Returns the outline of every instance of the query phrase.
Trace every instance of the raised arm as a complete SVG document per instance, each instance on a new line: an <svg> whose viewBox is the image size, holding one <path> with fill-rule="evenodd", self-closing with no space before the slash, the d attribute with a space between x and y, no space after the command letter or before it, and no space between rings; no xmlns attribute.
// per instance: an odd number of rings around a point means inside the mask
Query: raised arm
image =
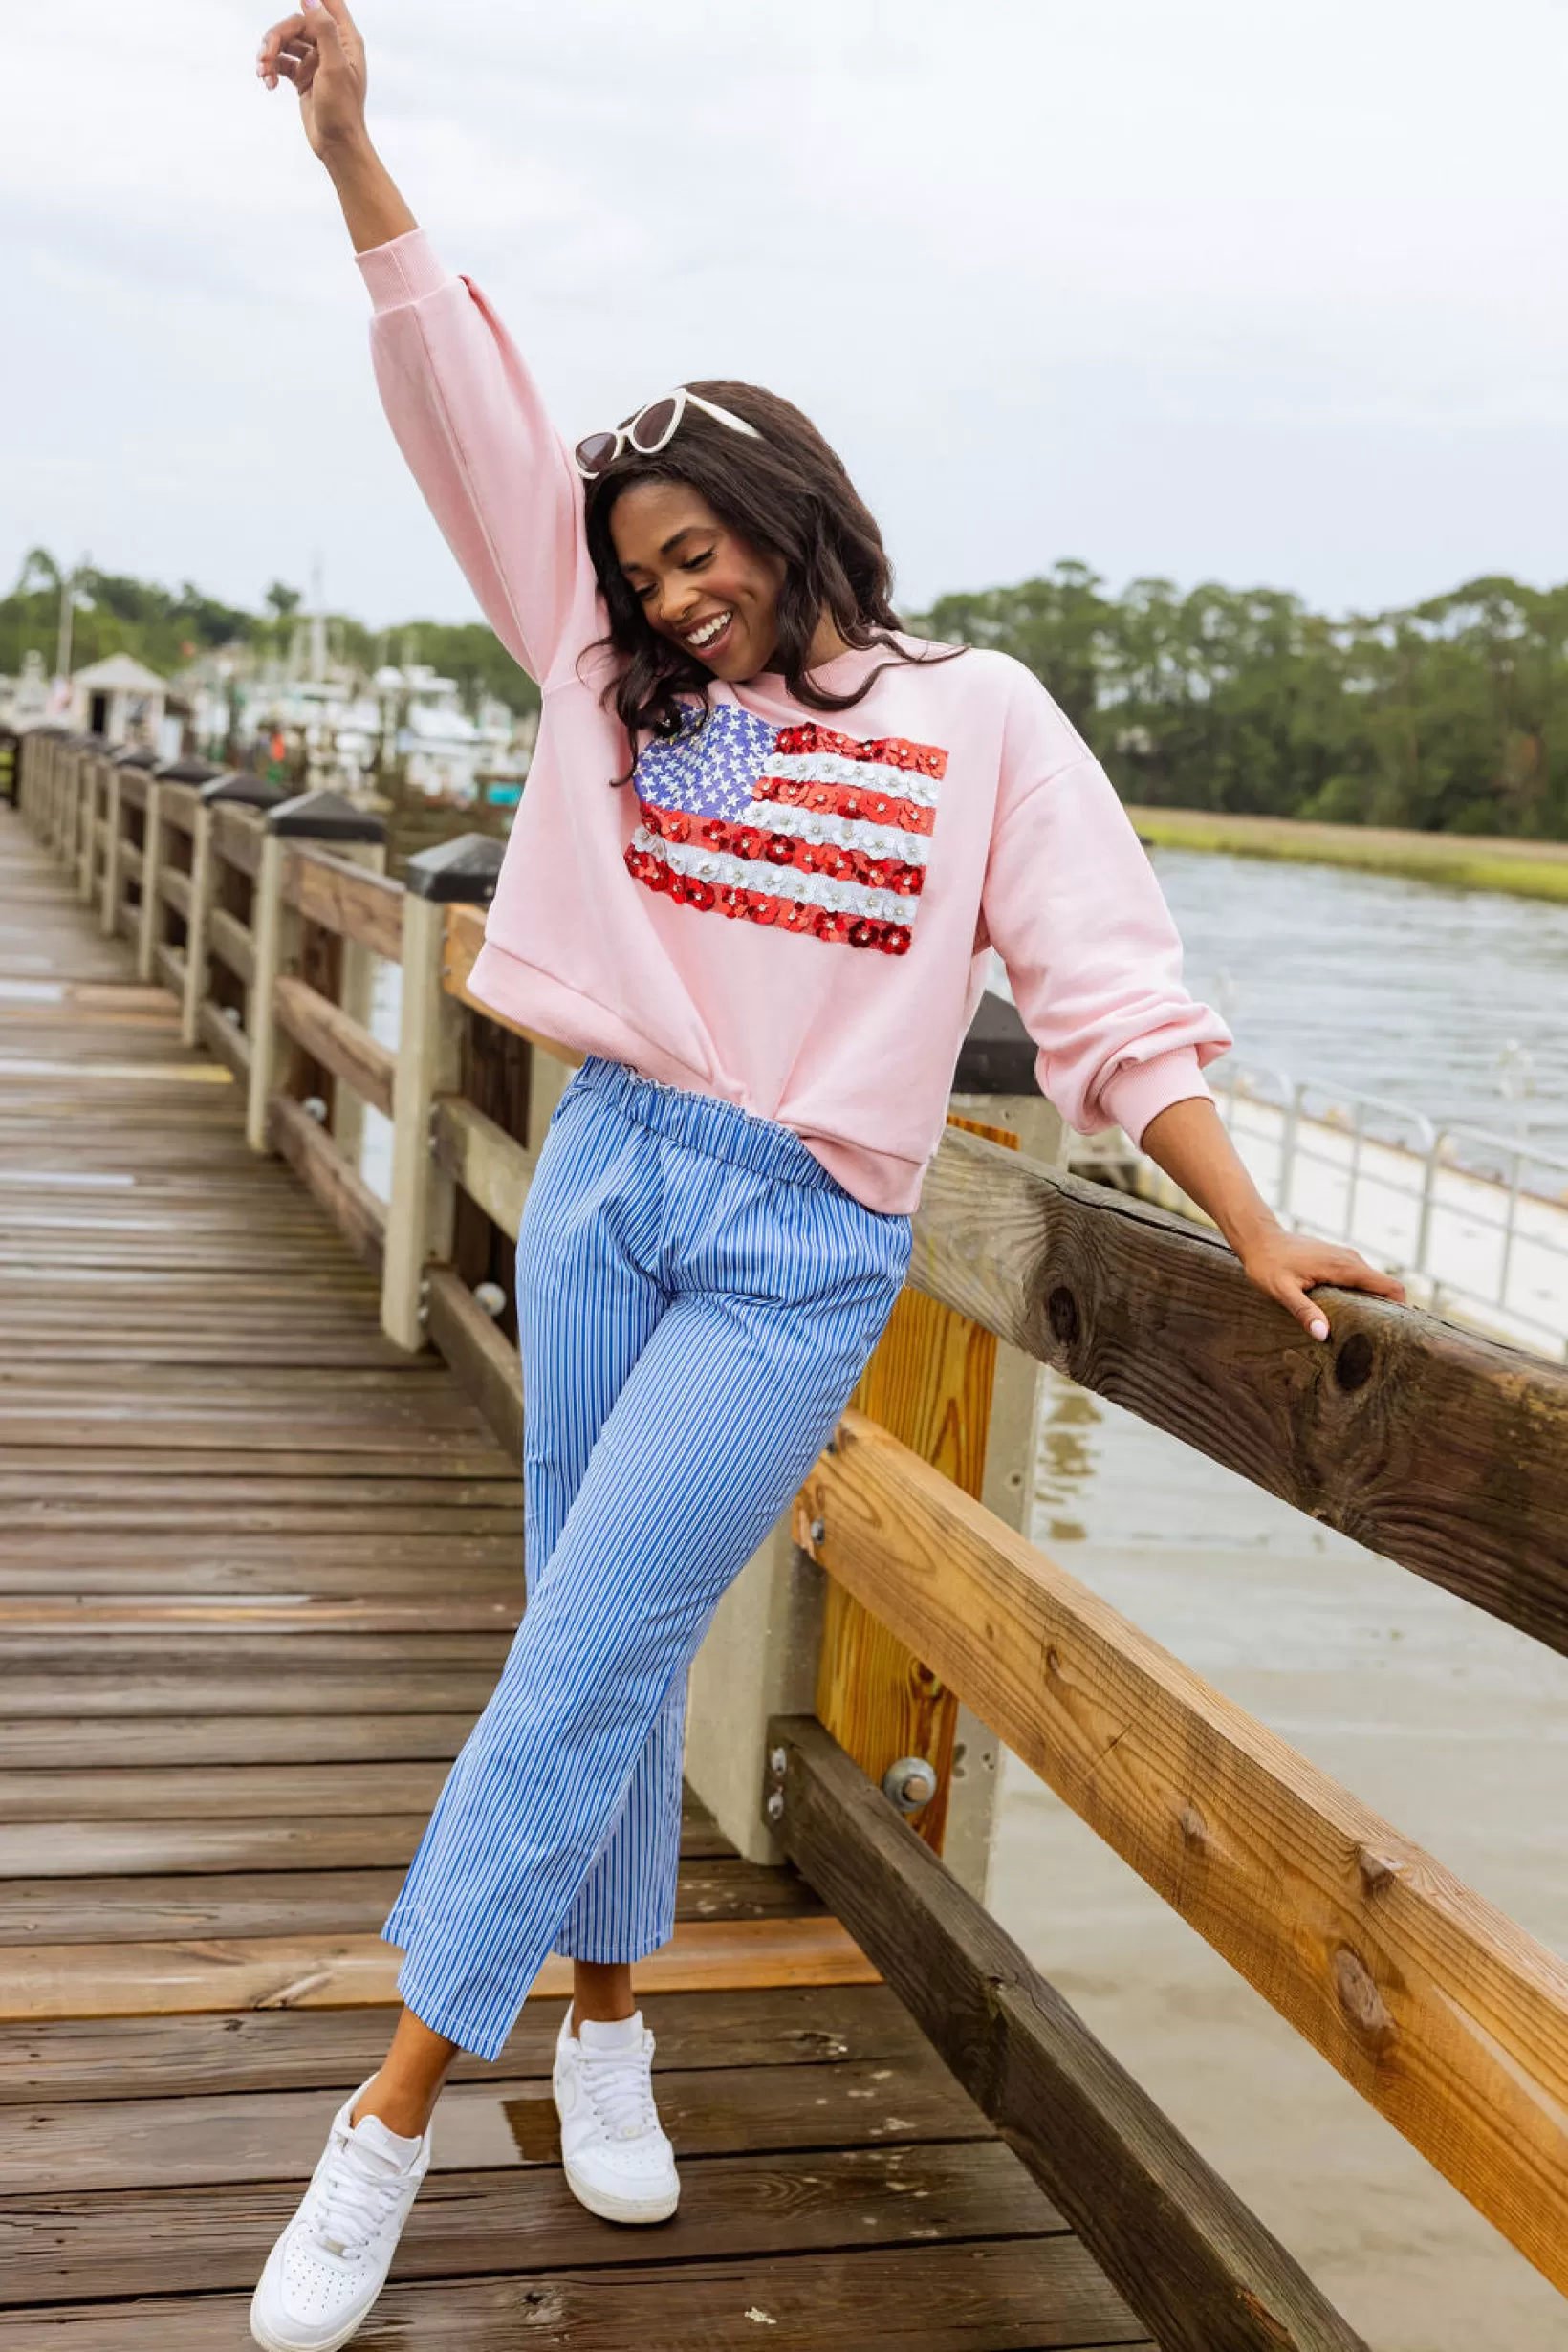
<svg viewBox="0 0 1568 2352"><path fill-rule="evenodd" d="M304 10L274 24L261 46L257 70L269 89L290 82L299 95L302 128L333 181L375 308L372 345L379 390L400 446L489 621L503 643L542 686L569 670L605 629L583 533L581 483L522 360L482 296L439 262L371 141L365 120L366 52L343 0L308 0Z"/></svg>
<svg viewBox="0 0 1568 2352"><path fill-rule="evenodd" d="M309 142L332 180L357 253L389 243L416 228L414 217L371 142L365 120L366 71L364 42L340 0L306 0L303 12L288 16L272 27L258 51L257 73L270 90L288 79L299 94L301 122Z"/></svg>

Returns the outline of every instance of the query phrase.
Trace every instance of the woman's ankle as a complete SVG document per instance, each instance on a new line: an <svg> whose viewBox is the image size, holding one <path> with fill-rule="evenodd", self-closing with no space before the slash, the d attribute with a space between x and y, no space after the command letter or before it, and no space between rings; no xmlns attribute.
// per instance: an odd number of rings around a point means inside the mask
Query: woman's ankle
<svg viewBox="0 0 1568 2352"><path fill-rule="evenodd" d="M571 2014L571 2030L576 2035L584 2021L613 2024L630 2018L637 2009L629 1964L597 1964L578 1962L574 1966L574 1994Z"/></svg>
<svg viewBox="0 0 1568 2352"><path fill-rule="evenodd" d="M428 2127L439 2095L440 2085L432 2095L386 2082L379 2073L358 2097L350 2115L351 2128L372 2115L396 2136L410 2139L422 2139Z"/></svg>

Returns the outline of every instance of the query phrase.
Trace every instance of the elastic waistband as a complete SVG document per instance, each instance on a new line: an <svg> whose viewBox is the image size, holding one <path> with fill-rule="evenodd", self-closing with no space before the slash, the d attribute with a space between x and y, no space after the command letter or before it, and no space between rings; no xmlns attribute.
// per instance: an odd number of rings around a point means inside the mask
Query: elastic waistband
<svg viewBox="0 0 1568 2352"><path fill-rule="evenodd" d="M726 1100L664 1084L613 1060L592 1056L584 1060L568 1091L592 1093L655 1133L681 1145L770 1178L838 1190L841 1187L795 1133L780 1124Z"/></svg>

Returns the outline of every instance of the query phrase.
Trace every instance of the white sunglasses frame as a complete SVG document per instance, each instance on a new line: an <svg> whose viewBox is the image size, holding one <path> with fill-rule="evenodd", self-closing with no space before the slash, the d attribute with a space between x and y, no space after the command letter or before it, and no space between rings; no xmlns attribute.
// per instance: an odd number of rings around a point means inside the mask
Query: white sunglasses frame
<svg viewBox="0 0 1568 2352"><path fill-rule="evenodd" d="M755 426L685 386L679 386L644 403L625 425L615 428L615 446L604 463L590 469L583 465L577 452L582 444L573 450L573 462L580 477L587 483L597 480L616 464L628 446L643 457L656 455L668 446L679 428L688 404L732 430L751 438L763 438ZM646 447L636 439L637 428L642 418L665 401L674 401L675 408L669 424L654 444Z"/></svg>

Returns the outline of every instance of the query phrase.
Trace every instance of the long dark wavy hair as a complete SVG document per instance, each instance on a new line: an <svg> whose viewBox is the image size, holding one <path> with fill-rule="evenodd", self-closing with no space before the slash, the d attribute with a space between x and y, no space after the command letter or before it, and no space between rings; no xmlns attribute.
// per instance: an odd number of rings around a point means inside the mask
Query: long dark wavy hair
<svg viewBox="0 0 1568 2352"><path fill-rule="evenodd" d="M811 421L789 401L753 384L709 379L686 387L751 424L759 438L741 435L688 403L671 444L650 458L629 448L586 490L586 540L609 615L608 645L622 659L604 694L627 731L632 765L617 784L631 780L641 735L672 736L691 720L681 697L706 696L713 675L697 658L654 630L621 568L609 528L617 498L632 485L653 481L684 482L700 494L723 523L756 550L782 558L785 576L777 597L777 667L793 699L808 708L835 714L854 707L885 669L902 664L955 658L951 649L911 654L897 642L898 617L891 602L892 572L878 525L857 492L840 459ZM851 650L885 647L889 655L853 693L834 695L816 684L807 662L813 636L825 617Z"/></svg>

